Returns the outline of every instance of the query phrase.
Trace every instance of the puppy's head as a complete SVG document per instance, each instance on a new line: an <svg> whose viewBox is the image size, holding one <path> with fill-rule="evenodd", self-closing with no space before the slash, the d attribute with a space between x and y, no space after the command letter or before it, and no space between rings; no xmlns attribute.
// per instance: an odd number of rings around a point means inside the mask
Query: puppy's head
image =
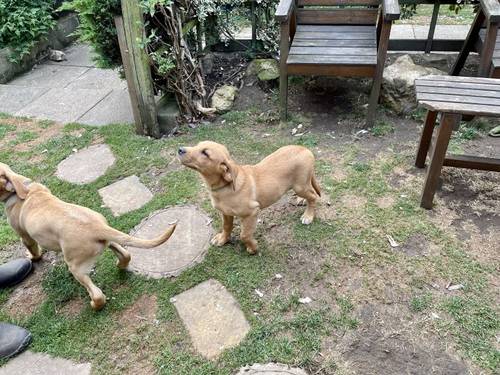
<svg viewBox="0 0 500 375"><path fill-rule="evenodd" d="M13 172L10 167L3 163L0 163L0 202L6 199L15 192L20 199L25 199L28 193L28 188L23 184L27 179L24 177Z"/></svg>
<svg viewBox="0 0 500 375"><path fill-rule="evenodd" d="M203 141L192 147L179 147L178 154L179 159L183 165L199 172L211 183L217 183L218 178L230 183L234 183L236 176L236 172L235 165L230 156L228 151L225 146L211 141Z"/></svg>

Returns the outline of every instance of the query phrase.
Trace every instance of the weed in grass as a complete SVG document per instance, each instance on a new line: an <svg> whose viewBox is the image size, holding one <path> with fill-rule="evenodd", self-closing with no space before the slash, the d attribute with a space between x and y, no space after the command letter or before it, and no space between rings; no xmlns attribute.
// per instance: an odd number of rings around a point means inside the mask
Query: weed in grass
<svg viewBox="0 0 500 375"><path fill-rule="evenodd" d="M413 297L410 301L410 310L416 313L421 312L427 309L431 306L432 300L432 296L429 294L424 294L422 295Z"/></svg>
<svg viewBox="0 0 500 375"><path fill-rule="evenodd" d="M394 126L391 124L385 121L377 121L377 123L370 130L373 136L381 137L390 134L394 132Z"/></svg>

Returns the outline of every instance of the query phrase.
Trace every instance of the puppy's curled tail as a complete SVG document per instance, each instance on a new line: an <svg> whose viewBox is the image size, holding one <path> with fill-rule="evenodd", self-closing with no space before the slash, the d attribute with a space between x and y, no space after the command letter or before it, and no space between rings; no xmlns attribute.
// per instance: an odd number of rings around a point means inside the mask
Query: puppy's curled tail
<svg viewBox="0 0 500 375"><path fill-rule="evenodd" d="M313 173L311 180L312 185L314 189L318 195L319 196L321 196L321 192L318 184L314 174Z"/></svg>
<svg viewBox="0 0 500 375"><path fill-rule="evenodd" d="M110 242L115 242L123 246L130 246L140 248L152 248L160 245L167 241L171 236L175 230L177 223L175 223L169 227L166 232L159 236L153 239L148 240L135 237L129 235L110 227L105 228L101 236L103 240Z"/></svg>

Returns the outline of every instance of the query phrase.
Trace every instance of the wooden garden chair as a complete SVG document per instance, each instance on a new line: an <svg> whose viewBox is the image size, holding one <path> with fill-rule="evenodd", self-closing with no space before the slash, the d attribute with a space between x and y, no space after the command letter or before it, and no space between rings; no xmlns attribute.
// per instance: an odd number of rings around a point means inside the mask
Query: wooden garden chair
<svg viewBox="0 0 500 375"><path fill-rule="evenodd" d="M280 59L280 101L281 117L284 121L287 116L287 101L288 75L320 75L358 77L373 77L373 83L368 106L367 121L369 125L373 123L378 101L392 22L400 17L398 0L280 0L275 16L281 22Z"/></svg>
<svg viewBox="0 0 500 375"><path fill-rule="evenodd" d="M500 21L500 0L480 0L480 7L472 24L465 42L456 61L450 72L450 75L459 75L463 67L470 52L474 51L480 53L480 60L478 76L485 77L500 78L500 36L498 36L498 28Z"/></svg>

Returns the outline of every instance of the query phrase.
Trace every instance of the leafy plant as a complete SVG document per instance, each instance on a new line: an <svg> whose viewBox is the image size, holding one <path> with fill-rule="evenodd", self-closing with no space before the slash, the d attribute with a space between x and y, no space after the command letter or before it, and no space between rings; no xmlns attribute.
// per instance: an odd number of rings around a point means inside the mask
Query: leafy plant
<svg viewBox="0 0 500 375"><path fill-rule="evenodd" d="M13 51L9 59L13 62L20 62L25 55L29 54L34 44L46 35L54 25L54 21L52 15L52 2L48 0L2 0L0 3L0 47L8 47Z"/></svg>

